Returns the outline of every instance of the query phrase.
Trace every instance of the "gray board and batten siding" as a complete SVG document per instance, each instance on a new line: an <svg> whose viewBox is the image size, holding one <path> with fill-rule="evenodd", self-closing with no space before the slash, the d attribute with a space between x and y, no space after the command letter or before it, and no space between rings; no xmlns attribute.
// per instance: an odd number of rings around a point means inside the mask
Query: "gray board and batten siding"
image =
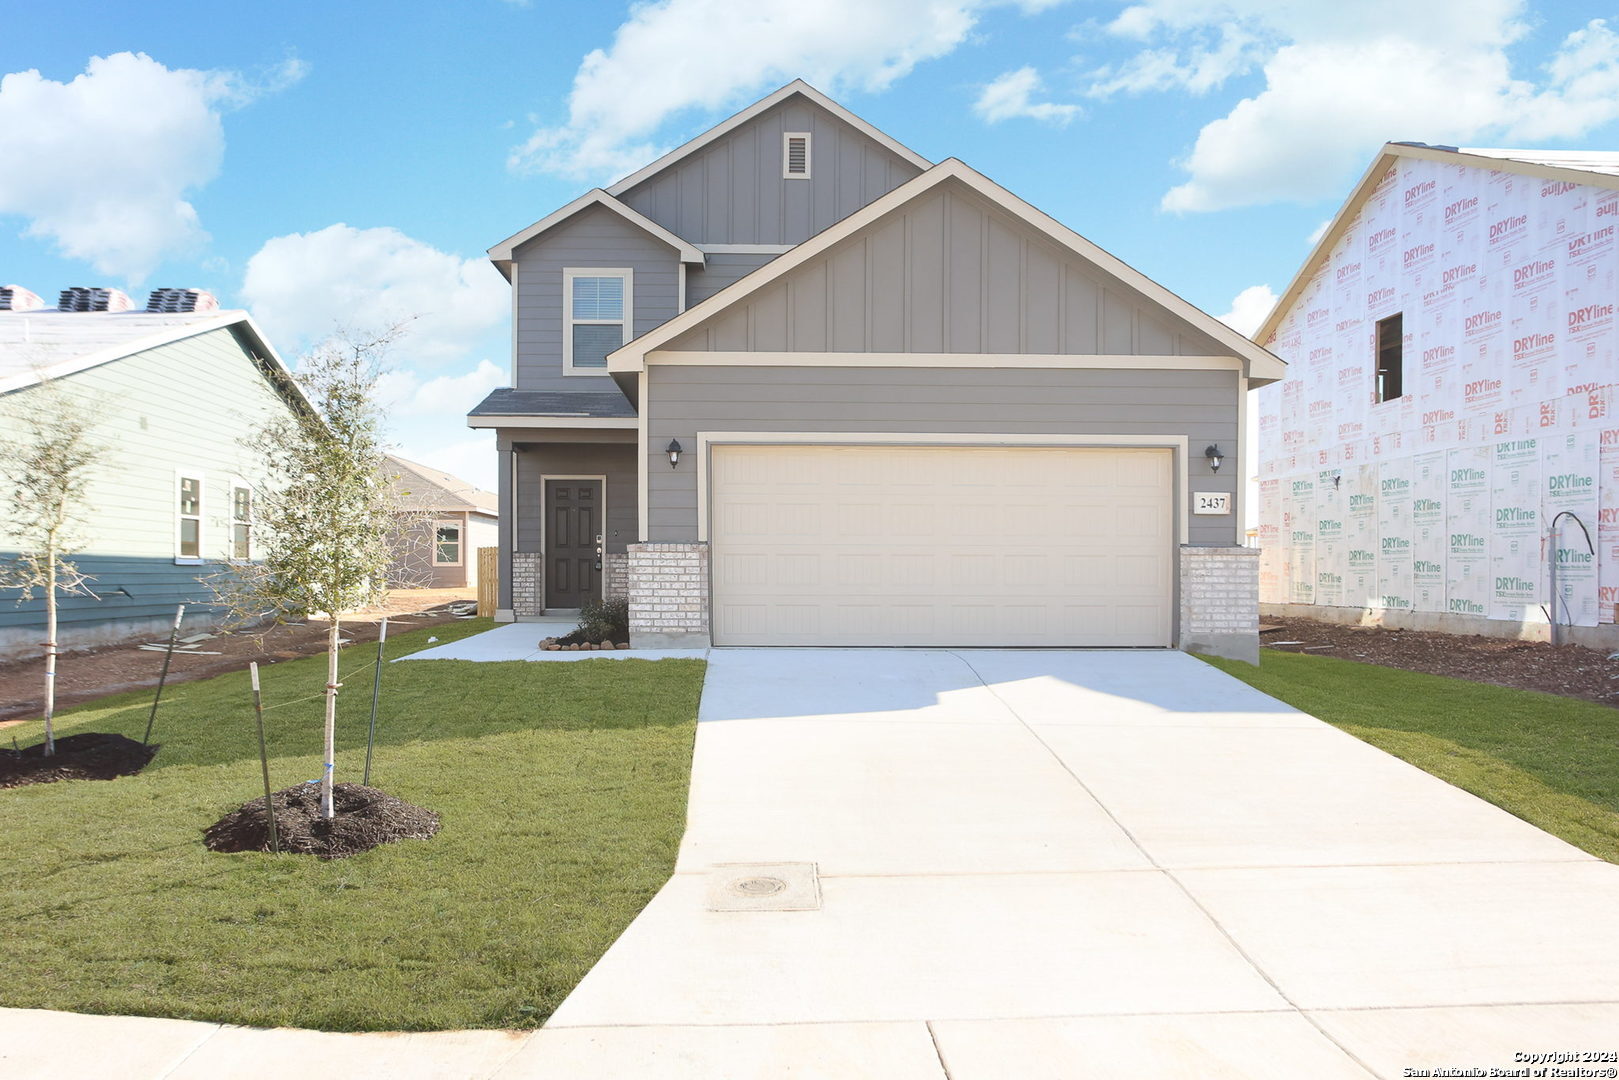
<svg viewBox="0 0 1619 1080"><path fill-rule="evenodd" d="M693 307L777 257L775 253L712 253L707 255L704 267L688 267L687 278L687 307Z"/></svg>
<svg viewBox="0 0 1619 1080"><path fill-rule="evenodd" d="M564 268L629 268L632 272L633 337L644 334L674 317L679 312L679 260L676 250L610 210L595 205L520 246L514 254L516 270L515 298L516 382L517 388L612 393L618 389L604 369L600 375L564 375Z"/></svg>
<svg viewBox="0 0 1619 1080"><path fill-rule="evenodd" d="M953 180L895 210L745 299L727 307L662 347L668 351L784 351L1225 356L1231 350Z"/></svg>
<svg viewBox="0 0 1619 1080"><path fill-rule="evenodd" d="M542 486L544 476L605 477L605 520L604 543L608 553L619 554L638 539L638 493L636 467L637 449L633 443L519 444L515 447L517 482L516 552L542 552L542 524L545 507Z"/></svg>
<svg viewBox="0 0 1619 1080"><path fill-rule="evenodd" d="M145 623L165 628L179 602L207 606L211 593L197 578L213 571L211 566L176 562L177 473L203 480L201 539L203 559L216 563L230 555L232 488L237 478L253 483L258 468L240 440L269 417L284 415L290 406L231 329L221 327L58 378L58 388L82 397L97 418L91 437L109 449L88 487L88 544L72 560L94 579L89 586L98 595L60 598L64 641L73 642L77 630L114 621L136 631ZM0 646L16 632L36 644L43 617L43 597L17 604L15 590L0 590ZM38 387L26 387L0 397L0 409L24 408ZM14 554L14 543L0 533L0 558Z"/></svg>
<svg viewBox="0 0 1619 1080"><path fill-rule="evenodd" d="M1190 483L1195 490L1233 493L1244 468L1238 453L1238 372L1230 370L971 368L654 365L649 368L646 409L649 540L656 542L691 542L697 540L697 468L669 468L661 449L673 438L696 452L698 432L832 432L1164 436L1166 441L1188 438ZM1188 540L1195 545L1238 545L1235 515L1188 517ZM1219 474L1211 476L1202 458L1203 447L1216 442L1231 455ZM1188 513L1189 496L1182 492L1180 513Z"/></svg>
<svg viewBox="0 0 1619 1080"><path fill-rule="evenodd" d="M623 202L692 244L799 244L921 173L918 167L806 98L795 94L689 156L619 194ZM783 177L783 139L786 132L811 133L810 178Z"/></svg>

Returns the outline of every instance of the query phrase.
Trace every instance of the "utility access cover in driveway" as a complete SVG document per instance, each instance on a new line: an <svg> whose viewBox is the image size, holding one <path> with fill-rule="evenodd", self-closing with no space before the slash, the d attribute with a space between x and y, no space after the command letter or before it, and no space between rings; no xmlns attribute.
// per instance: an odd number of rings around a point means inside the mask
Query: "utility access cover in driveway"
<svg viewBox="0 0 1619 1080"><path fill-rule="evenodd" d="M1447 1047L1430 1018L1474 1034L1472 1053L1447 1064L1511 1067L1513 1052L1542 1045L1541 1032L1606 1048L1619 1015L1619 870L1188 656L1165 652L715 649L701 705L687 832L675 876L563 1004L547 1027L768 1025L915 1024L931 1037L905 1043L936 1051L953 1080L1008 1074L1116 1077L1120 1061L1141 1060L1147 1076L1389 1076L1433 1064L1422 1046ZM788 891L784 862L816 865L820 908L755 917L716 903L761 904ZM752 899L716 894L721 882L744 885Z"/></svg>

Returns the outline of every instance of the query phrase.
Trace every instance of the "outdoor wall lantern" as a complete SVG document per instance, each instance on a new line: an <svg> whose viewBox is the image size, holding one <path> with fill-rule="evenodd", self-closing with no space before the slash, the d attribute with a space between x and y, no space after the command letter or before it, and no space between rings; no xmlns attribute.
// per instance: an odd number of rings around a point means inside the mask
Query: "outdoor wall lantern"
<svg viewBox="0 0 1619 1080"><path fill-rule="evenodd" d="M677 467L680 456L682 452L681 444L676 440L672 439L667 448L667 452L670 460L671 468Z"/></svg>
<svg viewBox="0 0 1619 1080"><path fill-rule="evenodd" d="M1217 444L1210 444L1205 451L1205 456L1209 463L1210 468L1212 473L1218 473L1223 461L1223 457Z"/></svg>

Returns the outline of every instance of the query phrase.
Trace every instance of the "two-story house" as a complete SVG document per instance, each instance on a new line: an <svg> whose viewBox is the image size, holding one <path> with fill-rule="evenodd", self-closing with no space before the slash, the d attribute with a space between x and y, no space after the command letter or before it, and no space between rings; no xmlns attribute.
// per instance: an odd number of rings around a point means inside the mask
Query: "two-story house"
<svg viewBox="0 0 1619 1080"><path fill-rule="evenodd" d="M629 597L633 642L739 645L977 645L1182 647L1245 656L1257 655L1257 565L1239 538L1243 405L1247 389L1282 377L1278 359L956 159L932 163L802 82L794 82L606 189L594 189L489 250L513 293L513 387L495 390L468 419L498 433L502 618L525 618L609 594Z"/></svg>
<svg viewBox="0 0 1619 1080"><path fill-rule="evenodd" d="M254 494L263 467L243 445L243 438L270 420L313 409L247 312L219 309L212 295L196 289L153 290L143 310L116 288L63 289L57 308L46 308L38 295L14 285L0 288L0 437L26 439L28 414L63 403L90 418L89 441L102 450L87 484L82 509L85 545L70 558L89 578L89 592L61 598L59 642L71 649L167 632L178 604L187 603L187 626L213 626L221 615L204 580L227 564L256 557ZM15 589L0 590L0 657L35 654L42 639L44 599L38 591L24 602ZM23 542L0 525L0 558L14 556Z"/></svg>
<svg viewBox="0 0 1619 1080"><path fill-rule="evenodd" d="M1376 157L1255 337L1291 363L1287 378L1259 393L1259 469L1262 600L1275 614L1510 637L1547 638L1552 613L1569 638L1608 649L1619 641L1619 341L1614 308L1619 298L1619 152L1473 149L1390 142Z"/></svg>

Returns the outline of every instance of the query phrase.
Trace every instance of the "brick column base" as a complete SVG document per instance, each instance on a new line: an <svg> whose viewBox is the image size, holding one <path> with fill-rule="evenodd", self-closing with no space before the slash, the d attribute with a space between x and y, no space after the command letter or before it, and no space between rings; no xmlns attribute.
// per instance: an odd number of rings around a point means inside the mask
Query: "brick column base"
<svg viewBox="0 0 1619 1080"><path fill-rule="evenodd" d="M1180 621L1179 646L1182 650L1259 664L1258 548L1239 547L1201 547L1187 545L1180 548Z"/></svg>
<svg viewBox="0 0 1619 1080"><path fill-rule="evenodd" d="M630 639L634 648L701 648L709 645L709 604L708 545L697 543L644 543L627 546L627 563Z"/></svg>
<svg viewBox="0 0 1619 1080"><path fill-rule="evenodd" d="M512 557L512 609L515 619L543 615L544 591L544 554L536 552L513 552Z"/></svg>
<svg viewBox="0 0 1619 1080"><path fill-rule="evenodd" d="M629 596L628 555L623 553L608 553L603 555L604 565L603 586L605 599L625 599Z"/></svg>

